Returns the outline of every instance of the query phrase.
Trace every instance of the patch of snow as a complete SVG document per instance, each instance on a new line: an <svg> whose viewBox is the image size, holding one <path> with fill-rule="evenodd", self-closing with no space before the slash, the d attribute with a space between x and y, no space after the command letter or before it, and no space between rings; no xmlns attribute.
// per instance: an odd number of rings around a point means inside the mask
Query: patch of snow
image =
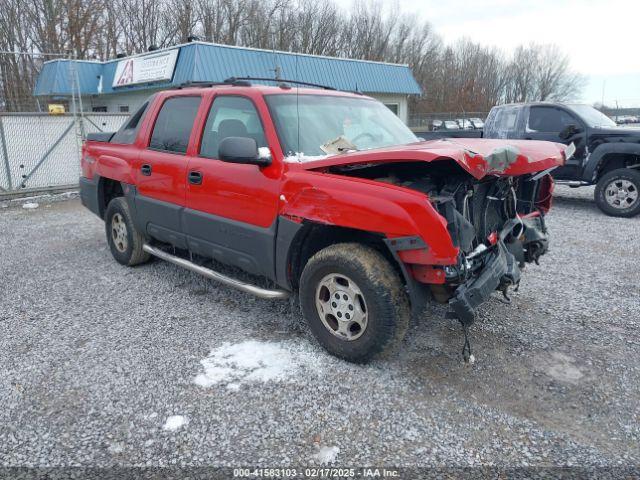
<svg viewBox="0 0 640 480"><path fill-rule="evenodd" d="M577 361L573 358L560 352L553 352L547 357L539 358L536 363L540 367L544 369L546 374L559 381L576 384L585 376L584 372L576 365Z"/></svg>
<svg viewBox="0 0 640 480"><path fill-rule="evenodd" d="M284 157L286 162L298 163L302 163L317 160L321 160L329 157L331 155L318 155L314 156L306 155L302 152L297 152Z"/></svg>
<svg viewBox="0 0 640 480"><path fill-rule="evenodd" d="M313 460L322 464L334 463L340 450L338 446L323 446L318 448L318 452L312 456L312 460Z"/></svg>
<svg viewBox="0 0 640 480"><path fill-rule="evenodd" d="M22 208L27 209L35 209L39 207L39 204L35 202L27 202L22 205Z"/></svg>
<svg viewBox="0 0 640 480"><path fill-rule="evenodd" d="M225 343L219 347L212 350L207 358L200 361L205 371L195 377L194 382L201 387L207 388L219 383L226 384L229 390L238 390L243 383L264 383L272 381L292 381L299 377L299 371L303 369L312 369L319 368L319 360L316 354L298 344L286 343L264 342L250 340L235 344Z"/></svg>
<svg viewBox="0 0 640 480"><path fill-rule="evenodd" d="M118 454L123 452L124 448L123 444L119 442L114 442L116 443L111 443L108 448L108 451L113 454Z"/></svg>
<svg viewBox="0 0 640 480"><path fill-rule="evenodd" d="M188 423L187 418L181 415L174 415L169 417L168 417L163 427L164 430L169 431L175 431Z"/></svg>

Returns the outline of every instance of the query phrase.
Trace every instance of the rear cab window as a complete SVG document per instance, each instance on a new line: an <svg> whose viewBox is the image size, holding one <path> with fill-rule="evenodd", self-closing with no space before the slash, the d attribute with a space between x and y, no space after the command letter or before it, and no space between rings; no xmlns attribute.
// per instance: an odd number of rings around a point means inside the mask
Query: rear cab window
<svg viewBox="0 0 640 480"><path fill-rule="evenodd" d="M126 144L133 144L147 112L149 106L152 102L154 97L150 96L136 112L132 114L122 126L114 135L111 140L111 143Z"/></svg>
<svg viewBox="0 0 640 480"><path fill-rule="evenodd" d="M179 96L168 98L163 104L158 114L154 125L149 144L149 149L178 154L185 154L188 146L189 140L194 123L201 101L201 96Z"/></svg>

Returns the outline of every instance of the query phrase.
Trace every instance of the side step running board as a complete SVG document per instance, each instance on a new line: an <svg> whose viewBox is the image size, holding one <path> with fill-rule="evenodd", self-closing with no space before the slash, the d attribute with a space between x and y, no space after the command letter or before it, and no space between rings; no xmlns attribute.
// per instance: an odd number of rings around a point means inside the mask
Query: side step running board
<svg viewBox="0 0 640 480"><path fill-rule="evenodd" d="M152 246L146 244L142 246L144 251L161 259L182 267L223 284L265 299L284 299L289 297L289 292L277 289L265 289L232 278L205 267L201 266L182 258L173 255Z"/></svg>

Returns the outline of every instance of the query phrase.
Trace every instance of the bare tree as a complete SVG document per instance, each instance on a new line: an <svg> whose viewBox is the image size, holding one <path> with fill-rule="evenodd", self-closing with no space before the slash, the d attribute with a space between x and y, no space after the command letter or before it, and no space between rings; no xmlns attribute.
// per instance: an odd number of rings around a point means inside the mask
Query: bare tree
<svg viewBox="0 0 640 480"><path fill-rule="evenodd" d="M584 87L585 78L581 75L571 71L569 58L567 54L560 51L557 45L543 45L538 47L538 63L536 93L537 100L562 101L574 100Z"/></svg>
<svg viewBox="0 0 640 480"><path fill-rule="evenodd" d="M583 87L584 78L571 71L568 56L552 45L519 46L510 56L467 39L446 46L429 23L408 15L398 14L398 5L357 0L347 12L333 0L4 0L0 13L0 48L11 51L36 52L57 52L85 59L109 59L120 53L131 54L148 50L150 46L165 47L184 42L194 33L207 41L224 44L408 64L425 94L410 99L413 111L443 111L486 110L497 103L536 100L565 100L575 98ZM30 95L42 62L38 56L2 55L0 59L0 83L4 108L16 108L16 98Z"/></svg>

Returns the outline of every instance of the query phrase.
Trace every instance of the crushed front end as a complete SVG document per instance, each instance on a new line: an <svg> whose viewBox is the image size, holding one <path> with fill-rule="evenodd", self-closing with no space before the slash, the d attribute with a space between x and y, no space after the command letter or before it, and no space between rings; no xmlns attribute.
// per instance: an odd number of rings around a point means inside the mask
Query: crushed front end
<svg viewBox="0 0 640 480"><path fill-rule="evenodd" d="M548 234L544 220L544 216L550 205L553 183L548 173L541 176L534 174L515 177L502 177L473 182L461 183L457 180L447 184L432 201L437 209L446 219L453 242L459 249L458 264L444 267L444 283L431 286L435 297L448 301L453 315L466 325L473 323L475 309L497 290L502 292L505 299L509 300L508 292L510 288L518 289L520 274L526 263L535 262L548 250Z"/></svg>
<svg viewBox="0 0 640 480"><path fill-rule="evenodd" d="M387 214L384 218L401 218L406 222L389 228L396 231L385 240L400 266L406 279L415 313L419 313L429 299L450 305L450 316L459 320L464 328L467 347L467 328L474 320L476 310L494 291L501 291L505 299L509 301L509 289L518 289L522 270L527 263L536 262L548 251L548 234L544 217L551 207L553 182L550 172L565 163L567 157L566 146L549 142L527 141L503 141L480 139L447 139L396 149L351 153L313 165L313 170L387 184L424 195L398 198L399 209L408 213L414 222L413 229L408 228L406 218ZM394 188L388 195L400 195ZM415 204L426 201L426 208Z"/></svg>

